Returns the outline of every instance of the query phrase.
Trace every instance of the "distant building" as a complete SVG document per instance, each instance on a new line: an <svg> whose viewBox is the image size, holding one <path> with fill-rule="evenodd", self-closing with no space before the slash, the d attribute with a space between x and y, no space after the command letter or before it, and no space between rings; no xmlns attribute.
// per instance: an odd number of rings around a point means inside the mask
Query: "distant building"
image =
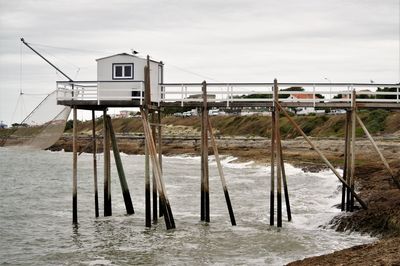
<svg viewBox="0 0 400 266"><path fill-rule="evenodd" d="M121 118L128 118L130 115L131 111L125 110L121 110L119 116Z"/></svg>
<svg viewBox="0 0 400 266"><path fill-rule="evenodd" d="M314 98L314 94L310 94L312 93L308 94L291 94L288 98L288 99L295 100L313 100ZM315 95L315 99L319 99L322 98L317 95Z"/></svg>
<svg viewBox="0 0 400 266"><path fill-rule="evenodd" d="M315 99L321 99L321 97L317 95L316 94L314 99L314 94L310 94L292 94L287 98L295 101L296 100L302 101L300 100L307 100L312 101ZM294 112L298 115L306 115L318 113L321 111L316 111L314 107L296 107L298 108L294 108Z"/></svg>

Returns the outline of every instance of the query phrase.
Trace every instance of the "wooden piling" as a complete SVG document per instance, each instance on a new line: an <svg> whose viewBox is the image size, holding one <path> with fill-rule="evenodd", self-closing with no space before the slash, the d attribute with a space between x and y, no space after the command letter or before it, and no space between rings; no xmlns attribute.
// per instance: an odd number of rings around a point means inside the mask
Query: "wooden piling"
<svg viewBox="0 0 400 266"><path fill-rule="evenodd" d="M354 89L353 88L352 94L352 98L351 107L352 105L351 114L351 145L350 150L351 148L350 169L350 183L349 183L352 189L354 190L355 175L355 156L356 158L355 151L356 131L356 93ZM352 194L350 197L350 211L352 212L354 209L354 197Z"/></svg>
<svg viewBox="0 0 400 266"><path fill-rule="evenodd" d="M350 184L351 163L351 127L352 127L351 123L352 123L351 119L352 113L351 115L351 110L347 110L346 115L347 115L348 123L348 136L347 149L348 153L347 154L347 160L346 179L347 184ZM351 199L351 192L346 186L346 212L350 211Z"/></svg>
<svg viewBox="0 0 400 266"><path fill-rule="evenodd" d="M98 194L98 189L97 170L97 150L96 131L95 111L96 110L92 110L92 133L93 153L93 169L94 185L94 189L95 209L95 217L99 217L99 213Z"/></svg>
<svg viewBox="0 0 400 266"><path fill-rule="evenodd" d="M282 190L282 180L281 159L281 154L279 146L280 141L279 136L280 138L280 132L279 113L279 109L275 111L275 137L276 153L277 169L276 173L277 179L277 227L282 227L282 194L281 196ZM275 78L274 83L274 100L276 104L279 102L278 88L277 81Z"/></svg>
<svg viewBox="0 0 400 266"><path fill-rule="evenodd" d="M130 215L130 214L134 214L134 210L130 194L128 185L126 179L120 155L120 153L112 124L111 117L107 116L107 120L109 133L111 140L112 147L117 170L120 182L125 205L127 214Z"/></svg>
<svg viewBox="0 0 400 266"><path fill-rule="evenodd" d="M73 108L73 179L73 191L72 195L73 207L73 218L72 220L73 224L77 224L78 222L77 207L77 157L78 159L77 150L77 109L75 105Z"/></svg>
<svg viewBox="0 0 400 266"><path fill-rule="evenodd" d="M304 132L297 124L289 115L285 109L278 103L276 103L277 106L287 118L288 120L294 127L304 138L307 142L312 148L312 149L316 151L321 158L325 163L332 171L336 176L346 187L346 188L350 190L352 194L357 200L364 209L365 209L369 208L367 206L357 193L355 193L354 189L352 189L348 183L344 180L333 166L321 151L315 146Z"/></svg>
<svg viewBox="0 0 400 266"><path fill-rule="evenodd" d="M150 173L150 165L149 150L148 143L146 140L145 145L145 226L147 227L151 227L151 194ZM145 104L146 108L145 109L144 114L146 117L146 121L148 117L148 105L149 107L151 103L151 99L150 97L151 93L150 88L150 69L149 56L147 56L147 64L144 69L145 77L145 94L144 92L145 98Z"/></svg>
<svg viewBox="0 0 400 266"><path fill-rule="evenodd" d="M161 117L161 109L160 107L157 113L158 133L158 152L159 162L161 170L162 171L162 134ZM162 217L162 210L161 205L162 203L160 199L159 200L159 207L160 205L159 212L159 216Z"/></svg>
<svg viewBox="0 0 400 266"><path fill-rule="evenodd" d="M111 177L110 156L110 139L107 120L107 111L106 108L103 112L103 130L104 140L103 144L104 162L104 216L111 216L112 214L111 193Z"/></svg>
<svg viewBox="0 0 400 266"><path fill-rule="evenodd" d="M346 110L345 130L345 142L344 161L343 174L343 178L347 183L348 181L348 172L349 148L350 138L349 134L350 124L350 112ZM345 185L343 183L342 185L342 192L341 207L341 211L345 211L347 206L346 202L346 198L348 199L350 195L350 191L347 190Z"/></svg>
<svg viewBox="0 0 400 266"><path fill-rule="evenodd" d="M208 156L208 141L207 126L208 117L207 94L207 86L205 81L203 81L202 86L202 91L203 101L201 121L201 164L201 220L206 222L210 222L209 197L209 179Z"/></svg>
<svg viewBox="0 0 400 266"><path fill-rule="evenodd" d="M208 130L210 134L210 138L213 149L216 162L222 186L224 193L231 222L232 226L236 225L235 217L234 215L232 206L225 178L222 166L220 160L218 149L215 138L213 132L211 123L209 117L208 119Z"/></svg>
<svg viewBox="0 0 400 266"><path fill-rule="evenodd" d="M389 165L389 164L378 147L376 143L366 127L358 115L356 117L358 122L367 136L371 143L374 149L378 154L384 165L391 176L396 186L400 189L400 182Z"/></svg>
<svg viewBox="0 0 400 266"><path fill-rule="evenodd" d="M274 200L275 194L274 196L275 184L275 132L276 134L275 127L276 127L275 118L276 107L274 107L271 117L272 121L271 126L272 126L271 133L271 170L270 191L270 225L273 226L274 224L274 213L275 209L274 204Z"/></svg>
<svg viewBox="0 0 400 266"><path fill-rule="evenodd" d="M280 144L278 144L280 152L281 157L280 155L281 162L280 160L281 166L282 177L284 193L286 207L288 219L288 221L290 221L292 220L290 203L289 196L287 181L283 157L282 147L281 138L280 132L279 131L278 142Z"/></svg>
<svg viewBox="0 0 400 266"><path fill-rule="evenodd" d="M158 199L156 183L156 178L154 173L153 172L152 179L152 202L153 222L156 223L158 219ZM151 120L152 126L151 124L152 131L152 135L154 140L156 140L156 116L154 109L151 113Z"/></svg>
<svg viewBox="0 0 400 266"><path fill-rule="evenodd" d="M164 182L162 177L162 173L159 161L158 162L157 152L155 144L147 118L145 112L141 108L141 113L143 124L145 135L145 140L148 146L149 152L150 157L152 162L152 168L156 178L156 183L158 191L159 197L163 203L159 206L163 209L163 214L165 222L167 229L171 229L175 228L175 224L170 204L168 199L166 190Z"/></svg>

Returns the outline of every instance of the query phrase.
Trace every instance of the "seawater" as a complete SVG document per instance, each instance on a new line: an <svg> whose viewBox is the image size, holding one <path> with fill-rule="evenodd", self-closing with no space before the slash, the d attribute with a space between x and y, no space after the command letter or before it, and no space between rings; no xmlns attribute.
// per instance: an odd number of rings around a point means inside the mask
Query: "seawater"
<svg viewBox="0 0 400 266"><path fill-rule="evenodd" d="M309 256L322 254L359 244L371 242L373 238L357 234L339 233L324 227L340 211L332 206L340 202L339 183L334 175L329 172L307 173L290 165L286 165L293 220L287 223L285 208L283 228L269 227L269 213L270 167L253 163L236 163L233 157L223 157L223 166L237 223L235 227L231 226L223 192L214 160L210 157L210 181L211 223L207 224L199 221L200 203L200 157L163 157L165 183L177 228L167 231L162 220L149 229L144 228L144 155L121 155L136 214L130 216L126 215L120 186L115 166L112 167L112 194L113 216L94 218L94 208L92 154L79 155L78 168L78 226L72 226L72 154L61 152L14 150L0 147L0 265L131 265L144 264L193 265L210 264L229 265L240 264L263 265L279 265ZM100 216L102 216L103 201L102 154L98 154Z"/></svg>

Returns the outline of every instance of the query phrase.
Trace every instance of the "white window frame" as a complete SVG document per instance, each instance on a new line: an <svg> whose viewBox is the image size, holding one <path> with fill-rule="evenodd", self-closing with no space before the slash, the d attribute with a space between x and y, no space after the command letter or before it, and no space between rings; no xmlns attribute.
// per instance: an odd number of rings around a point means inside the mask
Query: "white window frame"
<svg viewBox="0 0 400 266"><path fill-rule="evenodd" d="M115 80L121 80L130 79L134 79L134 64L132 63L113 63L112 66L112 79ZM117 77L116 74L116 67L122 67L122 75L121 77ZM129 76L125 75L125 68L126 66L130 66L131 68L131 75Z"/></svg>

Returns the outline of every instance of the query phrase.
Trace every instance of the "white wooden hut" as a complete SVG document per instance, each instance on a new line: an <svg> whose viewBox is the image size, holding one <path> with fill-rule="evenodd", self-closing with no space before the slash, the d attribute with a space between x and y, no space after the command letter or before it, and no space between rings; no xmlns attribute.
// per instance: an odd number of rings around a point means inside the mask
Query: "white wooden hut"
<svg viewBox="0 0 400 266"><path fill-rule="evenodd" d="M98 96L101 101L113 100L128 101L139 99L141 95L144 95L144 68L147 64L147 60L131 54L123 53L122 53L97 59ZM162 95L160 83L162 83L162 78L163 64L154 60L150 60L150 72L151 100L154 102L158 102Z"/></svg>

